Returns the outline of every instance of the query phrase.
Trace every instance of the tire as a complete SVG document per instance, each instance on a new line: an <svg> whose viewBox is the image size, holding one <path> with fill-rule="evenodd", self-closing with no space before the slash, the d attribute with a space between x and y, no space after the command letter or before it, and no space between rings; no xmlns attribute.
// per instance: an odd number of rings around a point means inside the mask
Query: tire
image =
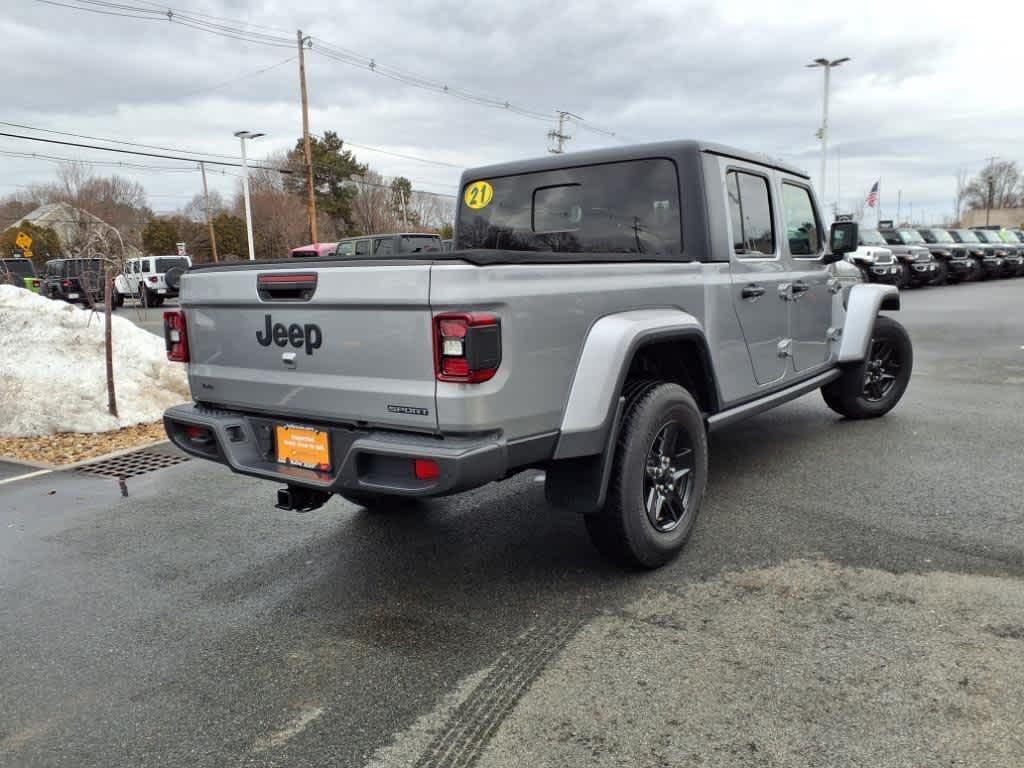
<svg viewBox="0 0 1024 768"><path fill-rule="evenodd" d="M910 274L909 275L910 270L905 264L900 263L898 264L899 270L899 275L896 283L899 289L904 290L911 287Z"/></svg>
<svg viewBox="0 0 1024 768"><path fill-rule="evenodd" d="M888 317L880 316L876 320L869 346L867 358L858 364L845 368L841 376L821 389L826 404L834 411L850 419L878 418L889 412L901 399L909 383L913 365L913 350L909 336L902 325Z"/></svg>
<svg viewBox="0 0 1024 768"><path fill-rule="evenodd" d="M338 493L338 495L353 504L374 512L392 512L404 507L411 507L421 503L418 498L393 495L354 492Z"/></svg>
<svg viewBox="0 0 1024 768"><path fill-rule="evenodd" d="M593 543L600 552L617 563L638 568L656 568L672 560L683 548L692 531L704 493L707 479L708 447L703 415L691 394L678 384L661 383L651 385L636 396L626 410L616 447L607 499L603 509L585 517L585 525ZM662 452L670 455L668 465L659 458ZM662 495L658 489L670 486L675 490ZM676 440L670 439L675 428Z"/></svg>
<svg viewBox="0 0 1024 768"><path fill-rule="evenodd" d="M112 301L114 309L119 309L123 307L124 303L124 295L119 292L115 290L113 293Z"/></svg>
<svg viewBox="0 0 1024 768"><path fill-rule="evenodd" d="M937 260L937 269L935 277L927 284L934 286L939 286L946 285L949 280L950 274L950 270L947 264L944 260Z"/></svg>
<svg viewBox="0 0 1024 768"><path fill-rule="evenodd" d="M983 277L983 270L981 260L975 257L970 257L969 259L972 265L968 276L965 280L965 282L975 282L981 280Z"/></svg>

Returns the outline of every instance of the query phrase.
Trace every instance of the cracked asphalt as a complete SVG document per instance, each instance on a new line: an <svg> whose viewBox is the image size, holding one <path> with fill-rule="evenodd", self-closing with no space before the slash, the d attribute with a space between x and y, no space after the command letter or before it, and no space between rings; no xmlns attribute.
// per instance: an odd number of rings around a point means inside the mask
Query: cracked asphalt
<svg viewBox="0 0 1024 768"><path fill-rule="evenodd" d="M52 473L0 486L0 766L123 766L762 765L1023 765L1024 551L1024 279L905 292L900 314L915 343L915 374L902 404L882 421L843 422L814 394L712 436L708 495L691 541L680 559L655 573L626 573L603 562L590 547L579 519L546 506L536 471L453 498L377 515L335 499L318 512L298 516L273 509L275 485L194 460L119 483L78 473Z"/></svg>

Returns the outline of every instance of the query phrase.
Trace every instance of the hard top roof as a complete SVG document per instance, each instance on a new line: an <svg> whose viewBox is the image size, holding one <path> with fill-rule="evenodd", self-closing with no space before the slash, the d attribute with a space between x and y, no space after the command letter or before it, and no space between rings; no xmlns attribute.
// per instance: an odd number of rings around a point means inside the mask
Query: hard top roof
<svg viewBox="0 0 1024 768"><path fill-rule="evenodd" d="M670 157L692 153L706 152L772 168L807 179L811 178L806 172L779 159L719 144L695 140L676 140L670 141L640 144L556 155L551 155L467 169L462 176L463 183L472 180L597 164L609 163L656 157Z"/></svg>
<svg viewBox="0 0 1024 768"><path fill-rule="evenodd" d="M356 236L352 236L340 239L338 242L373 238L392 237L404 237L408 236L423 237L431 237L440 238L440 236L434 233L414 232L402 232L398 233L380 233Z"/></svg>

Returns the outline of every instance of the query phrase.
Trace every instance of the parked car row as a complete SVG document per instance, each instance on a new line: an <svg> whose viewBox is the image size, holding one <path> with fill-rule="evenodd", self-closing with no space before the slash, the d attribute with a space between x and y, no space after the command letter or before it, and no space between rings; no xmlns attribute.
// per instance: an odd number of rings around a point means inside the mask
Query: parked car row
<svg viewBox="0 0 1024 768"><path fill-rule="evenodd" d="M847 260L859 268L866 281L894 284L902 288L1024 276L1024 230L995 228L947 229L935 227L896 227L884 220L878 229L862 228L859 232L859 249L847 255Z"/></svg>
<svg viewBox="0 0 1024 768"><path fill-rule="evenodd" d="M290 257L297 258L338 257L359 258L383 258L444 250L442 240L439 235L426 233L397 233L393 234L379 234L346 238L334 243L318 243L302 246L291 250Z"/></svg>

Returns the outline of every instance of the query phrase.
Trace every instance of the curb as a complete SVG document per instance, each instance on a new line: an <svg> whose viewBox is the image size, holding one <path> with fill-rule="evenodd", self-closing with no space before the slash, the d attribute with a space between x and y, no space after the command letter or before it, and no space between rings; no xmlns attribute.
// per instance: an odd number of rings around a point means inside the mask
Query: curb
<svg viewBox="0 0 1024 768"><path fill-rule="evenodd" d="M34 469L43 469L53 471L63 471L72 470L88 464L125 455L137 451L171 443L168 438L163 439L137 445L63 465L49 464L18 459L13 457L0 456L0 460Z"/></svg>

